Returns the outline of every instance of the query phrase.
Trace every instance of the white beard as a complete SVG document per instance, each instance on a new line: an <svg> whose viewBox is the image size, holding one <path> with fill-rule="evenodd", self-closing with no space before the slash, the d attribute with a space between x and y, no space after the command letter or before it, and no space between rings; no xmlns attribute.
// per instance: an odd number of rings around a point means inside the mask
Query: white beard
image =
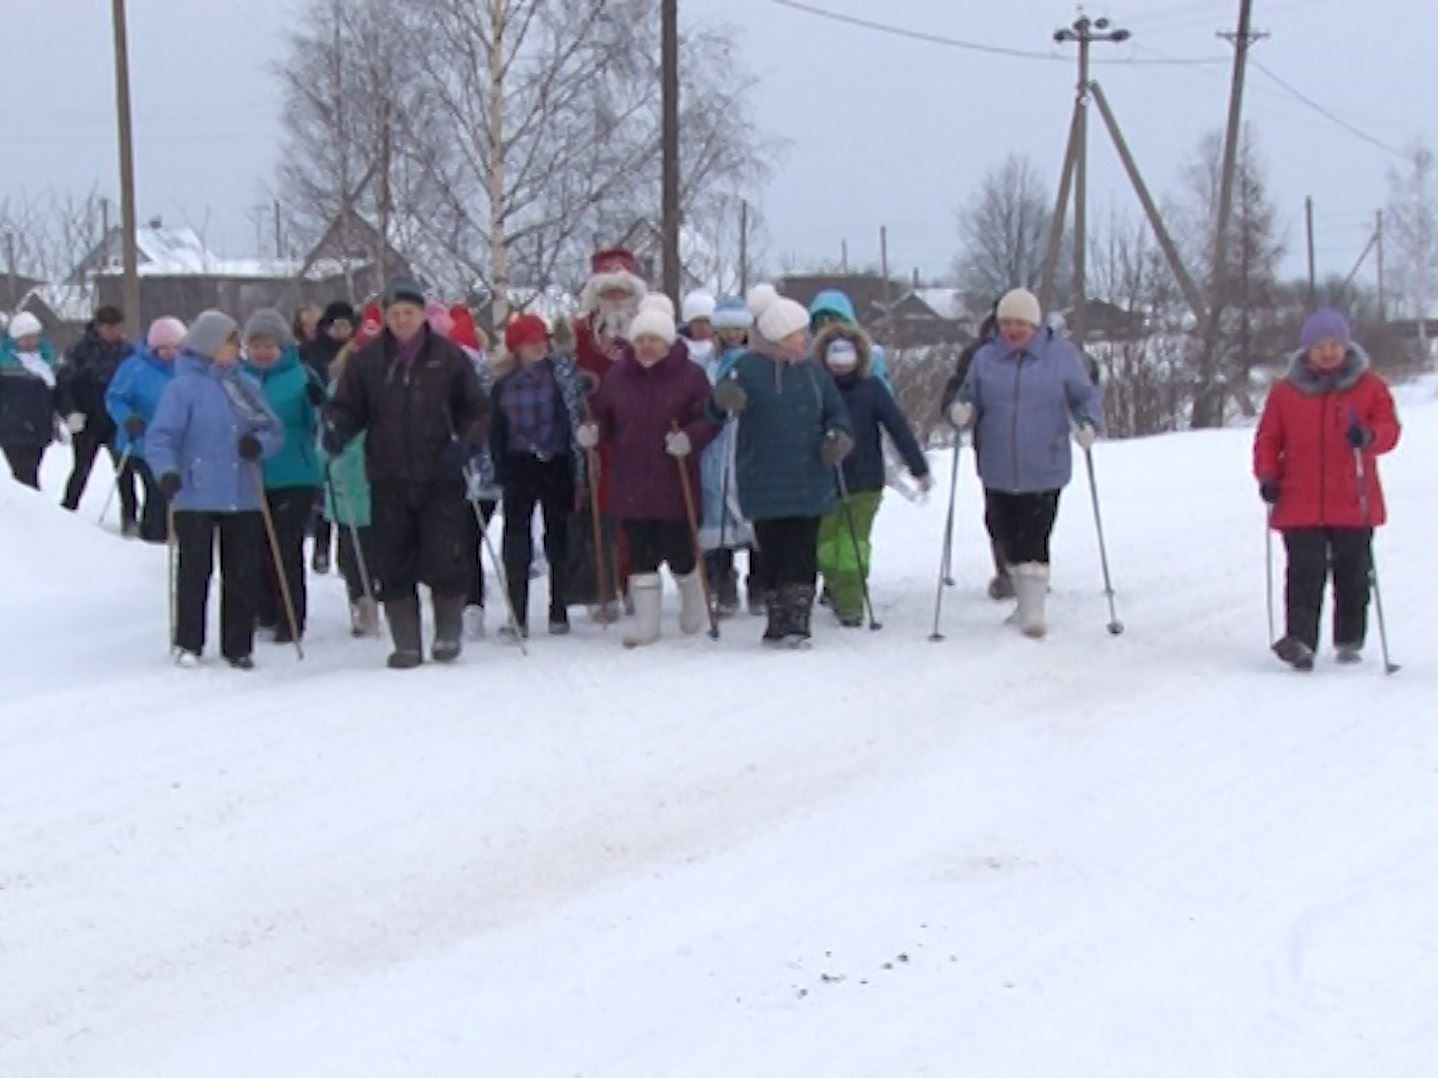
<svg viewBox="0 0 1438 1078"><path fill-rule="evenodd" d="M609 303L601 301L596 308L593 315L593 329L598 337L610 340L621 340L626 338L633 321L637 313L640 299L637 295L618 303Z"/></svg>

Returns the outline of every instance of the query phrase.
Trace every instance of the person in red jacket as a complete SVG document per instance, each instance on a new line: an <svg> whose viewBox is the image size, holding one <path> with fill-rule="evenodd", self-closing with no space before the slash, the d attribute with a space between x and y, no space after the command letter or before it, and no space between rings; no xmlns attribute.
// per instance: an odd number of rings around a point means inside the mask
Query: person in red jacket
<svg viewBox="0 0 1438 1078"><path fill-rule="evenodd" d="M696 522L690 515L699 486L697 456L720 432L704 415L711 389L706 374L690 360L686 342L680 339L670 310L652 297L642 304L629 329L633 352L615 363L591 401L592 420L580 426L576 440L586 450L607 442L613 469L612 512L622 523L632 561L630 584L637 626L623 641L627 648L654 643L660 636L661 582L659 566L666 561L682 595L681 630L688 635L699 631L705 620L705 601L696 559ZM689 476L689 500L685 496L680 468Z"/></svg>
<svg viewBox="0 0 1438 1078"><path fill-rule="evenodd" d="M1254 443L1254 470L1263 500L1270 506L1270 525L1282 534L1288 556L1286 579L1286 635L1272 646L1278 657L1300 671L1312 670L1317 649L1323 593L1331 565L1334 590L1333 638L1339 662L1358 662L1367 631L1373 529L1386 522L1386 511L1376 458L1394 449L1401 435L1394 402L1385 382L1369 369L1369 358L1353 340L1344 314L1327 308L1309 316L1302 327L1299 351L1293 356L1288 374L1269 393Z"/></svg>

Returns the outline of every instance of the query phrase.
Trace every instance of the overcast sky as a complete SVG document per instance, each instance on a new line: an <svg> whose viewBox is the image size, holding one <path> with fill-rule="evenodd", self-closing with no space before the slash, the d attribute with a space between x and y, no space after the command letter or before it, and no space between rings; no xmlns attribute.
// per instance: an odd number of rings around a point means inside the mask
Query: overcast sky
<svg viewBox="0 0 1438 1078"><path fill-rule="evenodd" d="M988 167L1013 148L1028 153L1055 183L1072 99L1073 64L985 55L844 26L762 0L680 0L683 21L725 21L738 28L756 84L753 110L762 130L789 142L762 200L775 258L789 251L801 261L836 258L846 238L853 263L876 262L879 225L889 226L891 263L897 272L946 273L957 248L954 213ZM253 254L256 231L245 215L274 166L280 95L269 66L283 54L286 27L303 0L129 0L139 212L201 227L222 255ZM0 0L0 24L6 28L6 101L0 195L45 189L117 191L108 0ZM1420 134L1438 146L1438 72L1429 38L1438 21L1433 0L1255 0L1255 26L1273 35L1255 47L1255 57L1293 86L1377 140L1402 149ZM1252 69L1245 113L1257 129L1289 243L1291 272L1303 271L1302 203L1306 193L1315 197L1319 272L1347 272L1367 241L1393 156L1327 121ZM1115 65L1096 68L1151 186L1171 190L1200 133L1224 122L1229 65L1202 66ZM1016 48L1058 53L1050 34L1076 14L1071 4L1041 0L813 0L816 6L927 32ZM1095 58L1224 57L1231 50L1213 34L1234 25L1238 0L1131 0L1087 8L1133 30L1132 44L1095 46ZM1137 211L1095 114L1092 125L1091 215L1106 219L1111 206Z"/></svg>

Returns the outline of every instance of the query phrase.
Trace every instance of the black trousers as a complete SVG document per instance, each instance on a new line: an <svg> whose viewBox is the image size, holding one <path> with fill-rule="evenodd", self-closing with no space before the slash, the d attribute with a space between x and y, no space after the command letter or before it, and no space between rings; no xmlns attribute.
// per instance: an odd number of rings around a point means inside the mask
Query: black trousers
<svg viewBox="0 0 1438 1078"><path fill-rule="evenodd" d="M563 572L568 552L568 522L574 505L575 489L572 457L566 454L543 460L531 454L507 453L502 459L504 528L502 558L517 618L526 625L529 570L533 555L532 520L536 506L542 511L544 530L543 544L551 575L551 612L556 613L564 608Z"/></svg>
<svg viewBox="0 0 1438 1078"><path fill-rule="evenodd" d="M1333 639L1335 646L1362 646L1366 636L1372 557L1372 528L1296 528L1284 530L1283 536L1288 556L1286 583L1287 633L1317 651L1324 591L1331 569L1334 597Z"/></svg>
<svg viewBox="0 0 1438 1078"><path fill-rule="evenodd" d="M16 481L39 491L39 467L45 452L45 447L34 448L6 446L3 451Z"/></svg>
<svg viewBox="0 0 1438 1078"><path fill-rule="evenodd" d="M97 457L102 447L108 451L117 470L121 456L114 444L114 428L97 426L92 422L84 431L71 437L74 456L74 465L66 486L62 504L68 511L77 509ZM123 523L133 523L137 520L138 505L134 476L128 469L117 477Z"/></svg>
<svg viewBox="0 0 1438 1078"><path fill-rule="evenodd" d="M1060 490L1016 494L986 489L986 519L990 521L990 529L1001 549L1006 563L1011 566L1029 563L1050 564L1050 539L1058 510Z"/></svg>
<svg viewBox="0 0 1438 1078"><path fill-rule="evenodd" d="M263 541L263 581L257 596L257 614L259 624L287 629L287 618L280 586L280 573L287 582L293 604L297 630L302 636L307 622L307 592L305 572L304 543L316 495L314 487L294 487L267 490L266 499L274 525L280 560L277 566L267 535Z"/></svg>
<svg viewBox="0 0 1438 1078"><path fill-rule="evenodd" d="M765 592L788 585L815 586L817 575L817 549L821 517L795 517L755 521L756 545L760 556L756 566L751 559L750 582L756 581Z"/></svg>
<svg viewBox="0 0 1438 1078"><path fill-rule="evenodd" d="M686 576L694 572L696 565L694 541L686 521L648 520L625 520L622 525L629 545L631 573L657 573L661 564L668 563L671 572L677 576Z"/></svg>
<svg viewBox="0 0 1438 1078"><path fill-rule="evenodd" d="M465 545L466 553L471 559L469 567L469 581L466 596L466 606L485 606L485 587L483 542L478 520L474 512L474 502L465 516L466 526L466 536ZM477 502L486 530L494 517L499 503L491 499L482 499Z"/></svg>
<svg viewBox="0 0 1438 1078"><path fill-rule="evenodd" d="M213 573L215 536L219 536L221 583L221 653L227 659L242 658L252 653L254 630L254 598L258 590L262 524L259 512L225 513L176 512L175 525L178 553L175 645L197 655L203 653L206 631L206 614L210 579Z"/></svg>
<svg viewBox="0 0 1438 1078"><path fill-rule="evenodd" d="M986 497L985 503L984 524L990 539L990 545L996 576L1007 577L1009 568L1005 558L1004 549L996 530L996 524L994 514Z"/></svg>
<svg viewBox="0 0 1438 1078"><path fill-rule="evenodd" d="M347 526L331 525L338 536L338 568L345 582L349 601L352 603L365 596L364 577L360 570L360 556L362 556L365 570L370 576L369 584L377 593L379 586L374 576L376 569L376 554L372 527L368 526L352 529ZM358 534L358 556L356 552L355 538Z"/></svg>
<svg viewBox="0 0 1438 1078"><path fill-rule="evenodd" d="M466 515L472 511L465 499L462 480L411 483L390 481L372 483L372 524L381 600L387 602L416 598L419 583L427 585L436 596L451 597L464 595L468 586L469 560L465 555Z"/></svg>
<svg viewBox="0 0 1438 1078"><path fill-rule="evenodd" d="M160 490L152 472L144 460L133 456L127 462L124 470L128 475L122 475L122 491L128 481L138 480L144 494L143 509L139 517L140 537L145 541L155 543L165 542L167 538L167 517L168 501Z"/></svg>

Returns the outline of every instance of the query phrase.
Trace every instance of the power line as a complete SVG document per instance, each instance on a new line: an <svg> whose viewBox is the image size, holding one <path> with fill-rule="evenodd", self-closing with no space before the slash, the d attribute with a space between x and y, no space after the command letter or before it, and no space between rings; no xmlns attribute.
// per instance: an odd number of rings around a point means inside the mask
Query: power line
<svg viewBox="0 0 1438 1078"><path fill-rule="evenodd" d="M1070 61L1062 55L988 44L894 25L830 10L796 0L771 0L777 5L828 20L897 37L969 51L1015 58L1065 63ZM1134 66L1149 66L1202 65L1228 62L1226 57L1205 57L1201 58L1123 59L1107 59L1093 60L1095 64Z"/></svg>
<svg viewBox="0 0 1438 1078"><path fill-rule="evenodd" d="M1291 96L1327 119L1355 136L1400 159L1407 158L1404 153L1341 118L1302 92L1256 60L1251 60L1252 65L1269 79L1283 89Z"/></svg>

